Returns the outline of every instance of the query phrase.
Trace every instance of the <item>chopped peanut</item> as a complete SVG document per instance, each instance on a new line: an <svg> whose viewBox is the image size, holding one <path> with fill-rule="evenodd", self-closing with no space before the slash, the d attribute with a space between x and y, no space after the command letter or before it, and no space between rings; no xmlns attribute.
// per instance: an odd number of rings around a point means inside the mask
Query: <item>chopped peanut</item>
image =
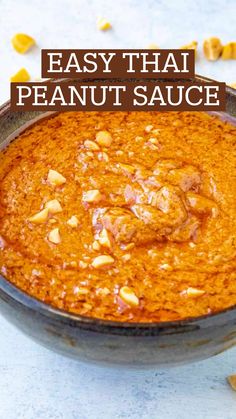
<svg viewBox="0 0 236 419"><path fill-rule="evenodd" d="M106 147L110 146L112 142L112 138L111 134L107 131L99 131L96 135L96 141L100 146L104 146Z"/></svg>
<svg viewBox="0 0 236 419"><path fill-rule="evenodd" d="M80 295L85 295L89 293L89 290L86 288L84 288L76 286L74 289L74 293Z"/></svg>
<svg viewBox="0 0 236 419"><path fill-rule="evenodd" d="M101 161L109 162L107 161L109 161L109 157L107 153L105 152L99 152L98 155L98 159Z"/></svg>
<svg viewBox="0 0 236 419"><path fill-rule="evenodd" d="M59 230L59 228L54 228L56 229L51 230L48 236L48 240L52 243L55 244L59 244L61 241Z"/></svg>
<svg viewBox="0 0 236 419"><path fill-rule="evenodd" d="M152 43L148 45L147 48L148 49L158 49L158 45L154 43Z"/></svg>
<svg viewBox="0 0 236 419"><path fill-rule="evenodd" d="M62 212L62 208L58 200L56 199L49 201L45 204L45 208L47 208L49 212L49 213L54 214Z"/></svg>
<svg viewBox="0 0 236 419"><path fill-rule="evenodd" d="M83 261L79 261L79 267L83 269L85 269L89 266L88 265L87 263Z"/></svg>
<svg viewBox="0 0 236 419"><path fill-rule="evenodd" d="M99 251L101 247L99 242L95 240L92 245L92 249L96 251Z"/></svg>
<svg viewBox="0 0 236 419"><path fill-rule="evenodd" d="M236 375L231 375L227 377L228 382L230 385L232 389L236 391Z"/></svg>
<svg viewBox="0 0 236 419"><path fill-rule="evenodd" d="M122 260L126 262L130 260L131 258L131 254L129 253L127 253L122 256Z"/></svg>
<svg viewBox="0 0 236 419"><path fill-rule="evenodd" d="M159 135L161 131L160 129L153 129L152 132L152 134L157 135Z"/></svg>
<svg viewBox="0 0 236 419"><path fill-rule="evenodd" d="M231 43L233 44L233 49L232 47L233 50L232 55L232 59L236 59L236 42Z"/></svg>
<svg viewBox="0 0 236 419"><path fill-rule="evenodd" d="M101 255L97 257L93 260L93 261L91 265L95 268L101 268L107 266L108 266L114 263L114 258L108 255Z"/></svg>
<svg viewBox="0 0 236 419"><path fill-rule="evenodd" d="M153 137L151 139L150 137L148 141L153 144L155 145L159 145L159 142L157 138Z"/></svg>
<svg viewBox="0 0 236 419"><path fill-rule="evenodd" d="M202 295L206 293L204 292L206 291L190 287L186 290L186 294L190 297L197 297Z"/></svg>
<svg viewBox="0 0 236 419"><path fill-rule="evenodd" d="M118 163L117 166L121 168L124 172L131 174L135 173L136 169L131 165L120 163Z"/></svg>
<svg viewBox="0 0 236 419"><path fill-rule="evenodd" d="M25 68L21 68L17 73L10 78L10 81L13 82L26 82L30 80L30 76L28 72Z"/></svg>
<svg viewBox="0 0 236 419"><path fill-rule="evenodd" d="M222 55L221 53L221 58L224 60L232 59L236 59L236 42L231 42L223 46Z"/></svg>
<svg viewBox="0 0 236 419"><path fill-rule="evenodd" d="M147 125L145 128L145 132L147 132L148 133L152 131L153 127L153 125Z"/></svg>
<svg viewBox="0 0 236 419"><path fill-rule="evenodd" d="M20 33L16 34L15 34L11 41L13 48L19 53L23 54L27 52L30 48L36 44L35 40L30 36L26 34Z"/></svg>
<svg viewBox="0 0 236 419"><path fill-rule="evenodd" d="M74 228L78 227L79 221L78 223L78 219L74 214L67 222L67 223L70 227Z"/></svg>
<svg viewBox="0 0 236 419"><path fill-rule="evenodd" d="M69 265L74 268L76 268L78 265L79 264L75 261L71 261Z"/></svg>
<svg viewBox="0 0 236 419"><path fill-rule="evenodd" d="M51 218L51 220L50 218L48 222L51 224L53 224L57 223L57 220L55 218Z"/></svg>
<svg viewBox="0 0 236 419"><path fill-rule="evenodd" d="M97 28L100 30L105 31L111 29L112 26L111 25L109 21L104 18L100 17L99 19L98 17L97 24Z"/></svg>
<svg viewBox="0 0 236 419"><path fill-rule="evenodd" d="M131 243L128 244L123 246L123 250L132 250L135 246L135 244L131 242Z"/></svg>
<svg viewBox="0 0 236 419"><path fill-rule="evenodd" d="M94 203L98 202L102 199L102 195L99 190L90 190L88 191L83 193L83 198L81 199L85 202L90 203Z"/></svg>
<svg viewBox="0 0 236 419"><path fill-rule="evenodd" d="M47 208L46 208L41 211L37 213L31 217L29 219L30 222L34 224L39 224L43 223L47 220L49 211L48 210Z"/></svg>
<svg viewBox="0 0 236 419"><path fill-rule="evenodd" d="M120 156L124 154L125 153L121 150L117 150L116 153L117 156Z"/></svg>
<svg viewBox="0 0 236 419"><path fill-rule="evenodd" d="M106 287L102 288L100 288L96 289L96 294L102 296L106 296L110 294L110 290Z"/></svg>
<svg viewBox="0 0 236 419"><path fill-rule="evenodd" d="M85 140L84 142L84 146L88 149L90 150L97 151L100 149L98 145L99 144L97 144L93 141L89 140Z"/></svg>
<svg viewBox="0 0 236 419"><path fill-rule="evenodd" d="M104 228L103 229L100 234L98 238L98 240L101 246L103 246L107 248L111 248L111 242L108 231Z"/></svg>
<svg viewBox="0 0 236 419"><path fill-rule="evenodd" d="M159 150L160 149L160 145L157 145L151 142L148 142L148 146L149 146L151 150Z"/></svg>
<svg viewBox="0 0 236 419"><path fill-rule="evenodd" d="M83 308L87 311L92 309L92 305L88 303L83 303Z"/></svg>
<svg viewBox="0 0 236 419"><path fill-rule="evenodd" d="M167 271L171 271L174 269L167 263L163 263L165 264L160 265L160 269Z"/></svg>
<svg viewBox="0 0 236 419"><path fill-rule="evenodd" d="M50 169L48 173L47 181L53 186L59 186L65 183L67 179L58 172L54 170Z"/></svg>
<svg viewBox="0 0 236 419"><path fill-rule="evenodd" d="M93 158L94 156L93 152L89 151L86 153L87 156Z"/></svg>
<svg viewBox="0 0 236 419"><path fill-rule="evenodd" d="M220 56L222 52L222 49L223 47L219 38L213 37L204 41L203 46L204 55L208 60L213 61L217 60Z"/></svg>
<svg viewBox="0 0 236 419"><path fill-rule="evenodd" d="M139 142L144 140L145 139L141 136L136 136L135 139L136 142Z"/></svg>
<svg viewBox="0 0 236 419"><path fill-rule="evenodd" d="M221 59L226 60L231 59L232 57L232 48L231 43L227 43L229 44L224 45L222 50Z"/></svg>
<svg viewBox="0 0 236 419"><path fill-rule="evenodd" d="M139 299L135 294L133 290L127 286L122 286L119 292L120 298L127 304L131 306L138 306L139 304Z"/></svg>
<svg viewBox="0 0 236 419"><path fill-rule="evenodd" d="M184 49L189 50L193 49L195 52L195 57L197 53L197 49L198 43L197 41L192 41L192 42L181 47L178 49Z"/></svg>

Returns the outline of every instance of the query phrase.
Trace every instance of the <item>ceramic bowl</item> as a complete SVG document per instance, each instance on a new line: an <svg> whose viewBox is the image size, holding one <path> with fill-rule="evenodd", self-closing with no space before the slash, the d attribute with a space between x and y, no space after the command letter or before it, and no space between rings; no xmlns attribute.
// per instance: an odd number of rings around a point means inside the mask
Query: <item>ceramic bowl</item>
<svg viewBox="0 0 236 419"><path fill-rule="evenodd" d="M199 360L213 356L231 347L236 344L236 305L217 314L211 314L201 317L172 322L139 324L107 321L75 315L56 309L33 298L26 294L2 277L0 277L0 312L12 323L30 337L44 346L55 351L82 361L111 365L120 365L132 367L165 367ZM0 144L2 148L22 130L36 119L41 118L48 114L40 112L11 112L9 103L5 103L0 110ZM236 90L227 87L227 106L226 113L221 117L236 117ZM210 80L196 75L197 80L208 82Z"/></svg>

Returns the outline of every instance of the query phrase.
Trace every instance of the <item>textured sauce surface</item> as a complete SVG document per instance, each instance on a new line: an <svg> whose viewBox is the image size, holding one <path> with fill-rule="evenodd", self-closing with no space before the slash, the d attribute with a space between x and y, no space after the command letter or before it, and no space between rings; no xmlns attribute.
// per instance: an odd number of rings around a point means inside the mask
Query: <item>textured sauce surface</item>
<svg viewBox="0 0 236 419"><path fill-rule="evenodd" d="M26 130L0 154L0 266L2 275L27 293L53 306L78 314L111 320L145 322L174 320L202 315L221 310L236 303L236 216L236 187L235 174L236 152L236 128L209 115L195 112L169 113L147 112L71 112L59 114ZM60 210L47 211L46 218L35 222L33 216L41 212L52 199ZM53 170L64 177L61 184L53 184L48 173Z"/></svg>

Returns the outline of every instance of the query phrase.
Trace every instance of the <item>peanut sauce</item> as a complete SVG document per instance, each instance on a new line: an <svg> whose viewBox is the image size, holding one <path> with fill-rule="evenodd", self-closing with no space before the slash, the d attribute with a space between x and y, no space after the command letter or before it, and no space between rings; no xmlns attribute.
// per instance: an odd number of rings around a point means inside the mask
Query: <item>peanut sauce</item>
<svg viewBox="0 0 236 419"><path fill-rule="evenodd" d="M197 112L64 112L42 121L27 129L0 154L0 266L2 275L15 285L30 295L46 303L69 312L109 320L139 322L167 321L199 316L219 311L236 304L236 216L236 190L235 173L236 151L236 127L211 115Z"/></svg>

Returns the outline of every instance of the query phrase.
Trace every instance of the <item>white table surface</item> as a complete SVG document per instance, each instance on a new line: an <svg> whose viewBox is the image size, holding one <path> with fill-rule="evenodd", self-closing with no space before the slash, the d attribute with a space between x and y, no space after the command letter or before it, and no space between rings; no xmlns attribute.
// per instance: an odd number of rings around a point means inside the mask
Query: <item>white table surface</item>
<svg viewBox="0 0 236 419"><path fill-rule="evenodd" d="M53 353L39 346L23 335L0 317L0 419L109 419L113 418L142 419L236 419L236 395L227 384L225 378L236 371L236 348L212 359L199 363L164 371L131 371L101 368L80 364ZM40 48L139 48L146 47L151 43L155 43L164 48L178 47L193 40L197 40L201 43L207 36L219 36L223 42L236 41L236 0L230 0L139 0L47 0L0 0L0 104L9 98L9 77L23 66L27 68L33 79L40 77ZM196 68L198 73L221 81L236 82L236 61L208 63L200 53ZM26 32L37 39L38 47L29 54L22 56L13 51L10 44L11 37L18 32ZM113 30L105 33L96 30L96 18L101 15L109 19L113 25Z"/></svg>

